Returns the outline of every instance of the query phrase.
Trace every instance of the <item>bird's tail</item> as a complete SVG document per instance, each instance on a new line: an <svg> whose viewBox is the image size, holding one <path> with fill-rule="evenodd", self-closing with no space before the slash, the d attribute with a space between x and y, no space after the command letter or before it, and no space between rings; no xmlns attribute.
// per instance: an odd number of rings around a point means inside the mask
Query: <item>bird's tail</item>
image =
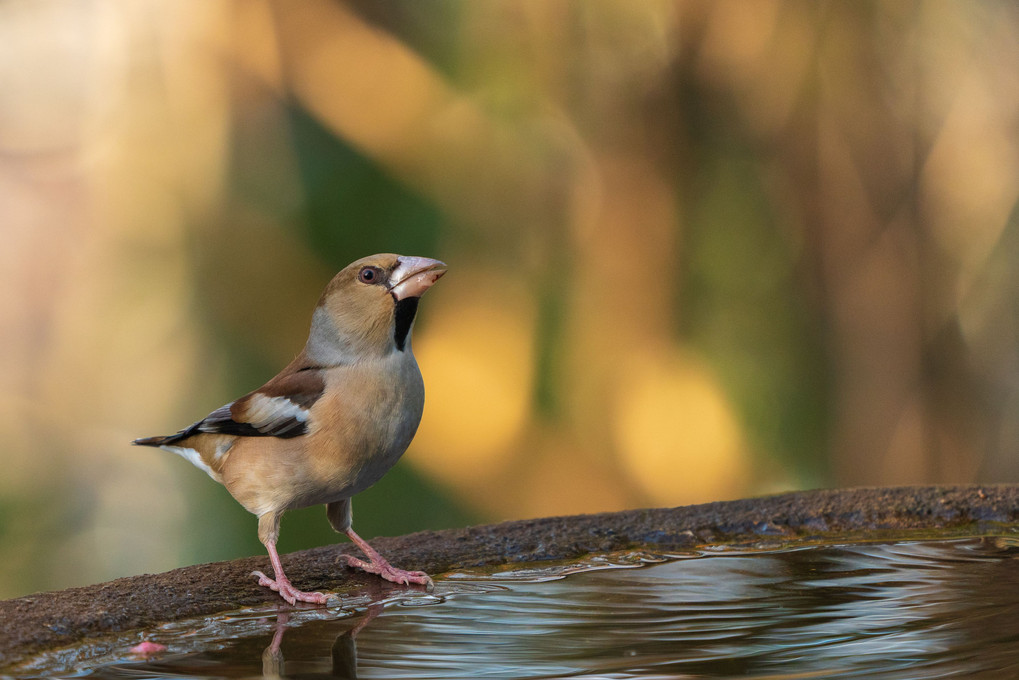
<svg viewBox="0 0 1019 680"><path fill-rule="evenodd" d="M132 441L133 445L158 447L164 444L169 437L167 436L154 436L152 437L148 437L136 439Z"/></svg>
<svg viewBox="0 0 1019 680"><path fill-rule="evenodd" d="M165 445L169 445L174 444L193 435L201 432L200 427L204 421L198 421L198 422L174 434L165 436L155 436L136 439L131 442L135 445L159 447Z"/></svg>

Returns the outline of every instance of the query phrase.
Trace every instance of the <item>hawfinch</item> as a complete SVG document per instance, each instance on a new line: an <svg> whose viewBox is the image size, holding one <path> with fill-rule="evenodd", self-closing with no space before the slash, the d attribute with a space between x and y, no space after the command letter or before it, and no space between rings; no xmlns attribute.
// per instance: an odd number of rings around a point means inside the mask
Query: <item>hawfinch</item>
<svg viewBox="0 0 1019 680"><path fill-rule="evenodd" d="M423 380L411 349L411 332L420 297L446 272L446 264L433 259L381 254L360 259L339 272L326 287L313 313L308 343L292 362L260 388L213 411L203 419L173 435L136 439L133 444L156 447L181 455L224 486L239 503L259 518L258 535L268 552L275 579L255 571L259 584L278 592L288 602L326 603L327 594L296 590L285 575L276 549L281 517L286 510L325 504L329 522L336 531L344 533L366 554L367 561L343 554L345 563L397 583L432 585L426 573L396 569L351 529L351 497L375 483L397 462L412 440L421 419L424 400Z"/></svg>

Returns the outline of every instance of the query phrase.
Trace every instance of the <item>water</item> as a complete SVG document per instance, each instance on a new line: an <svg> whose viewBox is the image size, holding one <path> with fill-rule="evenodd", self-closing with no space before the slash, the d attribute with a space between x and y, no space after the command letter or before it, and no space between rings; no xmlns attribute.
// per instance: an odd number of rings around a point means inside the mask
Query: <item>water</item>
<svg viewBox="0 0 1019 680"><path fill-rule="evenodd" d="M143 637L169 646L167 652L143 662L126 651L143 638L137 634L41 657L23 671L26 675L101 678L499 678L1019 678L1019 543L1008 537L741 551L726 549L671 556L636 554L604 556L577 564L483 575L454 574L443 577L432 594L393 587L381 598L364 594L346 598L343 609L272 607L177 623L145 632Z"/></svg>

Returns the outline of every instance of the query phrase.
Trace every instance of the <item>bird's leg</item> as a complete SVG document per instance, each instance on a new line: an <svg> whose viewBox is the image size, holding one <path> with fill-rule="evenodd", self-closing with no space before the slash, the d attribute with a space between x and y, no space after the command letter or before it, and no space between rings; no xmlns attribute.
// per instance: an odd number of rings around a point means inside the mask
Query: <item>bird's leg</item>
<svg viewBox="0 0 1019 680"><path fill-rule="evenodd" d="M430 577L422 571L408 571L395 568L364 540L348 527L345 532L349 539L368 557L367 561L342 553L339 557L348 567L358 568L367 572L379 575L384 579L399 584L417 584L427 586L428 590L432 590L434 585Z"/></svg>
<svg viewBox="0 0 1019 680"><path fill-rule="evenodd" d="M270 645L262 652L263 678L284 678L285 659L281 651L281 645L283 636L289 621L289 611L280 611L277 616L277 620L274 629L274 634Z"/></svg>
<svg viewBox="0 0 1019 680"><path fill-rule="evenodd" d="M258 577L259 585L267 587L280 594L282 598L292 605L299 601L317 604L326 604L330 596L323 593L301 591L294 588L285 574L274 541L267 541L265 544L268 551L271 563L276 579L271 579L260 571L253 571L252 575Z"/></svg>

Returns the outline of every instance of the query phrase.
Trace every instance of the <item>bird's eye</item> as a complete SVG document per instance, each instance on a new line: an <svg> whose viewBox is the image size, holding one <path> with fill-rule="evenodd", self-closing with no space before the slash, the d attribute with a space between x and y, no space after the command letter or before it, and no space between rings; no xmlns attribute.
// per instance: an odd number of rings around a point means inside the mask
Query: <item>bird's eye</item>
<svg viewBox="0 0 1019 680"><path fill-rule="evenodd" d="M369 284L376 283L379 279L381 272L377 267L364 267L359 271L358 278L362 283Z"/></svg>

